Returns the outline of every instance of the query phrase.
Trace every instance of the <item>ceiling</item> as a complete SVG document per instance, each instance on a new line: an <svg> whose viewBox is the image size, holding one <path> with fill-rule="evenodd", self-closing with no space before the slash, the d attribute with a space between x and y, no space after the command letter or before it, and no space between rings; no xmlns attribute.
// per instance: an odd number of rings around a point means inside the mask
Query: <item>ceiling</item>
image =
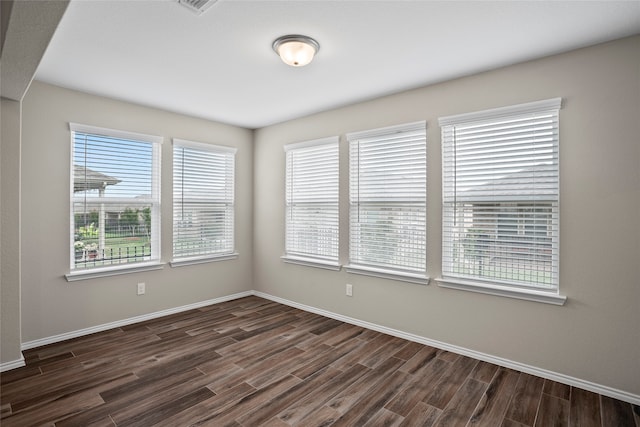
<svg viewBox="0 0 640 427"><path fill-rule="evenodd" d="M38 67L35 78L52 84L253 129L352 103L640 33L640 1L276 1L220 0L199 16L173 0L143 1L118 1L72 0L69 5ZM320 50L314 61L306 67L292 68L283 64L270 47L277 36L296 33L311 36L320 43Z"/></svg>

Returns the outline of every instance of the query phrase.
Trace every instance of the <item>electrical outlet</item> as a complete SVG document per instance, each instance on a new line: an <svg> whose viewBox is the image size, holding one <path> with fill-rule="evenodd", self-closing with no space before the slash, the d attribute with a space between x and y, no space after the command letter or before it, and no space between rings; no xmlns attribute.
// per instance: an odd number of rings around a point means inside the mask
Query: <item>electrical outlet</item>
<svg viewBox="0 0 640 427"><path fill-rule="evenodd" d="M145 283L143 282L137 284L137 295L144 295L145 293Z"/></svg>
<svg viewBox="0 0 640 427"><path fill-rule="evenodd" d="M346 295L351 297L352 295L353 297L353 288L352 284L346 284Z"/></svg>

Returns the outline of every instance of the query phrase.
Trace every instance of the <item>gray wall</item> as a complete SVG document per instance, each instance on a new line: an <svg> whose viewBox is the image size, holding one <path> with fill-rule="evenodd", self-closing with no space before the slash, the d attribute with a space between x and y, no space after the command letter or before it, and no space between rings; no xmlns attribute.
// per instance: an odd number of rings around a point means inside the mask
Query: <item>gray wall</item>
<svg viewBox="0 0 640 427"><path fill-rule="evenodd" d="M225 296L252 289L252 196L253 164L252 131L95 96L34 82L23 100L22 177L22 343L150 313ZM236 247L240 257L235 260L172 268L168 264L160 271L141 272L69 283L62 276L69 271L69 225L70 139L69 122L163 136L162 159L162 261L169 261L171 257L172 151L171 137L237 147L236 164ZM146 295L136 296L137 282L146 282Z"/></svg>
<svg viewBox="0 0 640 427"><path fill-rule="evenodd" d="M635 37L434 85L318 114L258 130L255 135L254 208L254 286L256 290L321 309L450 344L640 395L640 142L640 37ZM336 135L341 135L341 253L346 264L347 245L348 175L346 133L420 120L427 120L428 192L428 273L432 278L441 275L441 155L438 117L533 101L562 96L564 106L560 113L561 221L560 260L560 291L569 297L565 307L441 288L434 283L424 286L282 263L279 257L284 251L284 144ZM345 283L353 283L354 297L345 297Z"/></svg>
<svg viewBox="0 0 640 427"><path fill-rule="evenodd" d="M20 102L2 98L0 112L2 127L0 153L0 208L1 214L0 239L0 334L2 341L0 348L0 362L12 362L21 360L22 356L20 352L21 341L20 330L20 259L19 255L20 241L20 134L21 112Z"/></svg>

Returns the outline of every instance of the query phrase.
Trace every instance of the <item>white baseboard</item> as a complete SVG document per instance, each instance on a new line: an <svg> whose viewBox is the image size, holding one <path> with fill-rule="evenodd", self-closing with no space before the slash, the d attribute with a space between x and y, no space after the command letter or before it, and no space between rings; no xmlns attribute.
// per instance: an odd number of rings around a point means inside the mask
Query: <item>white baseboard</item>
<svg viewBox="0 0 640 427"><path fill-rule="evenodd" d="M509 368L554 381L587 390L640 406L640 395L627 392L548 370L487 354L409 333L342 315L325 310L295 302L254 290L253 295L286 305L358 326L426 345L463 355L504 367Z"/></svg>
<svg viewBox="0 0 640 427"><path fill-rule="evenodd" d="M0 364L0 372L3 372L18 368L25 366L25 360L23 356L21 355L20 359L12 361L6 362Z"/></svg>
<svg viewBox="0 0 640 427"><path fill-rule="evenodd" d="M79 330L69 332L53 336L22 343L21 347L22 351L70 339L104 331L115 328L158 318L165 316L224 302L249 296L254 295L252 290L199 302L169 309L129 318Z"/></svg>
<svg viewBox="0 0 640 427"><path fill-rule="evenodd" d="M487 354L383 326L288 300L258 291L246 291L227 296L208 300L117 321L23 343L22 350L30 349L86 335L186 311L241 298L253 295L299 309L404 339L463 355L551 380L597 393L640 406L640 395L627 392L548 370ZM18 360L0 364L0 372L20 367L25 365L24 357Z"/></svg>

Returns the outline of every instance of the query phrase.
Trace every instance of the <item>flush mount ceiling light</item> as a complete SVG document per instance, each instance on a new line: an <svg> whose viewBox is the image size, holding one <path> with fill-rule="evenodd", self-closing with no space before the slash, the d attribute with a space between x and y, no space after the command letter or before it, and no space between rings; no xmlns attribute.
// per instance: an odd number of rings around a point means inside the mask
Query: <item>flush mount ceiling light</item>
<svg viewBox="0 0 640 427"><path fill-rule="evenodd" d="M313 60L314 56L318 51L320 47L317 41L309 37L301 35L286 35L278 38L273 42L272 47L274 51L278 54L285 63L291 66L298 67L309 64Z"/></svg>

